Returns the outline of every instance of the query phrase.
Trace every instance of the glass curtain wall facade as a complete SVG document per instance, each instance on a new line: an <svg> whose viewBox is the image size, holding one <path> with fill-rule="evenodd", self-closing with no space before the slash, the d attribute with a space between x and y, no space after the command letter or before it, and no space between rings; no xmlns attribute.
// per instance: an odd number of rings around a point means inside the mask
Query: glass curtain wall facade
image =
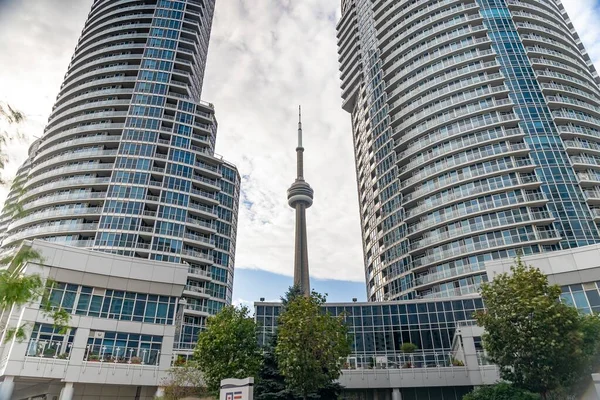
<svg viewBox="0 0 600 400"><path fill-rule="evenodd" d="M600 201L600 80L562 4L557 0L376 0L342 0L342 17L337 26L343 108L351 114L356 164L368 299L372 301L456 296L477 292L485 277L484 261L577 247L599 243Z"/></svg>
<svg viewBox="0 0 600 400"><path fill-rule="evenodd" d="M40 239L122 255L189 265L189 278L184 293L186 301L179 347L192 348L206 318L231 302L240 178L236 167L214 154L217 128L213 105L200 99L215 0L96 0L93 4L42 138L31 146L28 159L19 170L0 221L2 245L8 251L26 239Z"/></svg>

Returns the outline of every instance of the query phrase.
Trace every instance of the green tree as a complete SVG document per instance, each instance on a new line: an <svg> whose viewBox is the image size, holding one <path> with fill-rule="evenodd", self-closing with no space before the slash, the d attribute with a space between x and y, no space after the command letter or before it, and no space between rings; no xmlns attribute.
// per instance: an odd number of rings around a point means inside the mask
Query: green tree
<svg viewBox="0 0 600 400"><path fill-rule="evenodd" d="M67 330L71 315L59 306L53 305L47 299L47 288L53 284L50 280L45 282L38 274L24 274L23 270L28 262L43 262L43 258L40 253L28 246L21 246L16 253L0 259L0 266L4 267L0 271L0 310L7 310L40 301L42 312L53 321L54 327L63 332ZM5 341L15 338L19 340L26 340L26 323L15 327L0 327L3 334L6 329Z"/></svg>
<svg viewBox="0 0 600 400"><path fill-rule="evenodd" d="M255 384L254 395L254 400L301 400L301 397L296 394L286 386L285 377L280 373L275 351L277 340L274 336L270 343L264 350L263 362ZM308 396L309 399L326 399L331 400L339 398L344 388L338 382L332 382L319 390L315 393Z"/></svg>
<svg viewBox="0 0 600 400"><path fill-rule="evenodd" d="M208 318L205 329L199 336L198 342L194 351L194 358L202 374L207 388L210 393L218 395L221 380L234 377L239 379L256 376L259 370L262 358L256 335L257 330L255 321L249 315L248 307L239 307L227 306L214 316Z"/></svg>
<svg viewBox="0 0 600 400"><path fill-rule="evenodd" d="M477 323L487 330L483 337L484 346L491 361L499 366L502 379L511 382L517 387L538 393L545 399L550 392L559 388L570 387L578 382L581 376L590 369L598 354L600 322L596 316L581 316L576 309L560 302L559 298L561 291L559 287L549 285L547 277L538 269L524 265L519 257L511 268L511 274L503 274L496 276L492 283L482 285L482 294L487 311L476 314Z"/></svg>
<svg viewBox="0 0 600 400"><path fill-rule="evenodd" d="M182 366L174 368L169 372L169 377L160 382L164 389L164 394L160 399L167 400L176 400L188 397L198 397L202 398L207 396L207 391L202 379L202 374L195 362L189 361Z"/></svg>
<svg viewBox="0 0 600 400"><path fill-rule="evenodd" d="M507 383L500 383L492 386L485 386L477 388L472 392L464 396L462 400L540 400L538 395L513 386Z"/></svg>
<svg viewBox="0 0 600 400"><path fill-rule="evenodd" d="M277 343L275 351L280 373L284 376L287 387L305 399L334 382L341 375L342 359L350 354L351 342L342 316L335 317L323 312L326 297L314 292L308 297L295 297L290 301L278 320Z"/></svg>
<svg viewBox="0 0 600 400"><path fill-rule="evenodd" d="M23 136L19 133L18 126L26 119L23 113L13 108L8 104L4 103L0 103L0 170L4 170L5 165L8 160L8 156L6 152L6 145L11 142L17 139L22 140ZM0 177L0 184L5 184L6 182Z"/></svg>

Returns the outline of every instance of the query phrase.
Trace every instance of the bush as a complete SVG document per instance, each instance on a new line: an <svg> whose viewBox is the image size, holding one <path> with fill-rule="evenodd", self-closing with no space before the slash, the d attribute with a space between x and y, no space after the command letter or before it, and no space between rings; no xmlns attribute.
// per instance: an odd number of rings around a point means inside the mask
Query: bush
<svg viewBox="0 0 600 400"><path fill-rule="evenodd" d="M477 388L472 392L463 397L463 400L540 400L540 397L536 394L517 388L507 383L500 383L492 386L486 386Z"/></svg>
<svg viewBox="0 0 600 400"><path fill-rule="evenodd" d="M419 348L415 344L408 342L405 343L403 343L401 347L401 351L404 353L412 353Z"/></svg>

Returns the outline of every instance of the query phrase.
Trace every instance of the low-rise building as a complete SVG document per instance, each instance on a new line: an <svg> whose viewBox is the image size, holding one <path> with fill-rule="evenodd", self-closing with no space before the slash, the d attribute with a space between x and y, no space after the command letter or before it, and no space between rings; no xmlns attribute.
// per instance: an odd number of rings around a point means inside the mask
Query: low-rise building
<svg viewBox="0 0 600 400"><path fill-rule="evenodd" d="M76 399L153 399L172 365L174 343L181 320L179 300L186 282L188 269L186 265L133 258L77 248L37 240L26 244L42 254L43 261L26 263L24 274L37 274L49 282L47 292L49 304L59 306L70 314L69 328L65 330L57 328L44 310L41 298L23 307L5 310L2 321L10 328L26 324L28 340L3 340L0 346L0 400L27 399L67 400Z"/></svg>

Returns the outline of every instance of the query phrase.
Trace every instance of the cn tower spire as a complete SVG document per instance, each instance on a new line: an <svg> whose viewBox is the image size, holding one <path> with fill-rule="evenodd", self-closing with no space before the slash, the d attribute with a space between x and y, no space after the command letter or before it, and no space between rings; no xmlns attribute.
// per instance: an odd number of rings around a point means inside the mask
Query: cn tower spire
<svg viewBox="0 0 600 400"><path fill-rule="evenodd" d="M300 288L305 297L310 295L310 285L308 261L306 218L306 210L313 204L313 190L308 183L305 182L303 175L303 156L304 148L302 142L302 135L301 108L299 105L298 138L298 144L296 148L297 158L297 177L295 181L288 190L288 203L296 212L295 239L294 276L294 285Z"/></svg>

